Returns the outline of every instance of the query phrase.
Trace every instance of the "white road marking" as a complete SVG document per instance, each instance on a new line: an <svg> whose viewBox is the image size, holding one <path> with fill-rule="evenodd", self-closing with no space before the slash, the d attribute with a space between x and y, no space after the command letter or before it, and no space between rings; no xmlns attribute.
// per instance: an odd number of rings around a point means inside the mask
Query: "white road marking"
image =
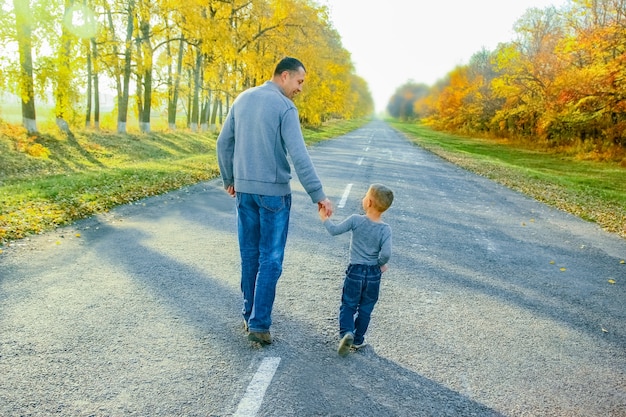
<svg viewBox="0 0 626 417"><path fill-rule="evenodd" d="M351 183L347 185L345 189L341 199L338 205L338 208L343 208L345 205L353 184Z"/></svg>
<svg viewBox="0 0 626 417"><path fill-rule="evenodd" d="M357 161L357 165L361 165L364 159L364 157L360 157Z"/></svg>
<svg viewBox="0 0 626 417"><path fill-rule="evenodd" d="M276 371L281 359L280 357L265 357L262 361L254 377L248 386L245 394L232 417L255 417L261 405L265 393Z"/></svg>

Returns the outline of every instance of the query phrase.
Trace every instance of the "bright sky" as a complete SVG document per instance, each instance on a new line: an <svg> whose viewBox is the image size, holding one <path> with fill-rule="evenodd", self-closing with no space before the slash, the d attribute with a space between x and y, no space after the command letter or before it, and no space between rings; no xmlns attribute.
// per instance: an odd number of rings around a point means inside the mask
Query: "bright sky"
<svg viewBox="0 0 626 417"><path fill-rule="evenodd" d="M467 64L472 55L484 47L488 50L494 50L499 43L511 41L514 37L513 25L527 9L535 7L541 9L553 5L557 8L565 4L567 0L349 0L323 0L319 2L328 6L332 23L341 36L344 48L351 52L357 74L367 81L378 112L383 111L396 89L410 80L432 85L459 65Z"/></svg>

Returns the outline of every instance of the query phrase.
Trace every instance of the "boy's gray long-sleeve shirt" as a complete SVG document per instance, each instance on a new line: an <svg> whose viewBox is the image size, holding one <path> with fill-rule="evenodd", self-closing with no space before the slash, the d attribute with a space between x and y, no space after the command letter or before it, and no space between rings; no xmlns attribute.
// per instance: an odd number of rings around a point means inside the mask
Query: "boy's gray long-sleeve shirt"
<svg viewBox="0 0 626 417"><path fill-rule="evenodd" d="M391 256L392 244L392 238L391 227L387 224L383 222L374 222L364 215L353 214L338 224L333 223L330 219L325 220L323 224L331 235L336 235L351 231L352 233L350 244L350 264L371 265L376 265L383 266L388 262Z"/></svg>
<svg viewBox="0 0 626 417"><path fill-rule="evenodd" d="M276 196L284 196L291 192L290 181L292 177L288 157L290 157L300 182L314 203L321 201L326 198L322 185L309 156L302 133L297 109L291 100L283 94L279 86L270 80L261 85L242 92L233 103L217 140L217 150L218 162L225 189L233 185L236 191L245 193Z"/></svg>

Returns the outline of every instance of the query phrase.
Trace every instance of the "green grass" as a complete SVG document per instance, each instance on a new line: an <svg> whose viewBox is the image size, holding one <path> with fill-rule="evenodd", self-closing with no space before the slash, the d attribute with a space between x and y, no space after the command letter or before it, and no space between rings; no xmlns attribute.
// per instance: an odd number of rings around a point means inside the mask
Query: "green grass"
<svg viewBox="0 0 626 417"><path fill-rule="evenodd" d="M127 203L213 178L219 175L215 152L216 133L195 134L185 131L167 133L135 134L120 135L107 132L80 131L70 138L54 131L30 138L21 128L0 122L0 246L7 242L47 231L59 226ZM304 128L305 139L308 145L346 133L364 124L367 120L329 122L318 129Z"/></svg>
<svg viewBox="0 0 626 417"><path fill-rule="evenodd" d="M457 136L435 131L419 124L389 121L392 126L403 132L416 144L466 169L496 181L545 203L578 216L586 220L596 222L606 230L626 238L626 169L615 162L603 162L580 160L575 157L553 152L525 148L488 139L480 139Z"/></svg>

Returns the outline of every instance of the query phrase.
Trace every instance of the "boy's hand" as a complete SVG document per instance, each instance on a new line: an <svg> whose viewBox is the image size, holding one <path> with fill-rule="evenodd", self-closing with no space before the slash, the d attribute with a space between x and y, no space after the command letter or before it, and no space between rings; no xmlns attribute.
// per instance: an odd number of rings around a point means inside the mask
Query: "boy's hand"
<svg viewBox="0 0 626 417"><path fill-rule="evenodd" d="M329 218L326 208L320 203L318 203L318 213L321 220L322 221L324 221Z"/></svg>
<svg viewBox="0 0 626 417"><path fill-rule="evenodd" d="M331 201L327 198L317 203L319 204L318 205L318 210L324 209L326 214L326 218L330 217L333 213L333 209Z"/></svg>
<svg viewBox="0 0 626 417"><path fill-rule="evenodd" d="M381 274L382 273L386 272L388 268L387 264L386 264L384 266L383 264L380 268L381 270Z"/></svg>

